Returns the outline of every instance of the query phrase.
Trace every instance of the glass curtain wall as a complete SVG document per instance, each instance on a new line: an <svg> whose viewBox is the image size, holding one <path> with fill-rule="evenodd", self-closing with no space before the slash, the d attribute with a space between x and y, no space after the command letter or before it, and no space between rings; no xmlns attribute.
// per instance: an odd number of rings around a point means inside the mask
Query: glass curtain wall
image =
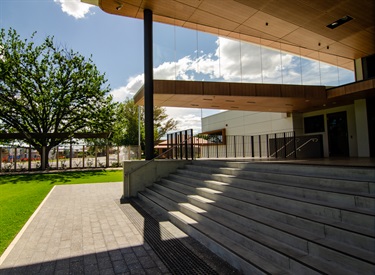
<svg viewBox="0 0 375 275"><path fill-rule="evenodd" d="M261 40L254 44L242 41L240 35L235 35L231 39L205 33L177 26L155 23L154 27L156 35L154 35L154 79L196 80L201 81L218 81L260 83L338 86L354 81L354 72L341 68L337 65L332 65L319 61L319 53L311 57L318 60L309 59L298 55L290 54L282 50L281 44L275 49L264 46ZM300 52L307 51L301 48Z"/></svg>

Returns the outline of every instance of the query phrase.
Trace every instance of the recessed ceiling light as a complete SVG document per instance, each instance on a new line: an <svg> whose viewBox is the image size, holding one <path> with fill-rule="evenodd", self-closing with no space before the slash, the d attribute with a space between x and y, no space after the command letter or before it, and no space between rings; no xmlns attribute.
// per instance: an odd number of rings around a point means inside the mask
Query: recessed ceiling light
<svg viewBox="0 0 375 275"><path fill-rule="evenodd" d="M327 27L331 29L334 29L345 23L346 23L352 20L353 18L351 16L347 15L337 20L326 26Z"/></svg>

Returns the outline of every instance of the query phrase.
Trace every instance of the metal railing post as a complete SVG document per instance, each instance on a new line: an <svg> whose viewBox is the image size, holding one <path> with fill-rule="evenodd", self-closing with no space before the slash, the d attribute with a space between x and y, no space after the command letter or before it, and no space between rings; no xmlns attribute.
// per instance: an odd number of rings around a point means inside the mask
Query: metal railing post
<svg viewBox="0 0 375 275"><path fill-rule="evenodd" d="M255 158L253 157L255 157L254 148L254 136L251 136L251 157Z"/></svg>
<svg viewBox="0 0 375 275"><path fill-rule="evenodd" d="M283 135L284 149L284 158L286 158L287 154L287 149L286 145L287 147L286 142L286 134L284 131Z"/></svg>
<svg viewBox="0 0 375 275"><path fill-rule="evenodd" d="M275 158L278 158L278 154L277 141L277 135L275 132Z"/></svg>

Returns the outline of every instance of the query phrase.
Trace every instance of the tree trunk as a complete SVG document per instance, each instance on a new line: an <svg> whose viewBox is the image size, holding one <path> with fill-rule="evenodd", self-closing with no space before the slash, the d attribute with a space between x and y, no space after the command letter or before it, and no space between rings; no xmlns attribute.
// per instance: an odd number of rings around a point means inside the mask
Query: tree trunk
<svg viewBox="0 0 375 275"><path fill-rule="evenodd" d="M39 170L45 170L49 168L49 165L48 156L51 149L49 146L42 146L42 147L35 148L38 152L41 158L40 161L40 165Z"/></svg>

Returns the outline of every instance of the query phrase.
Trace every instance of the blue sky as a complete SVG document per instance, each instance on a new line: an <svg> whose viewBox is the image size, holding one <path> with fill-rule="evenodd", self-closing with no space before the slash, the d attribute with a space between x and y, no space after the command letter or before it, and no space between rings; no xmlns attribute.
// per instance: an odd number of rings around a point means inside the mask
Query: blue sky
<svg viewBox="0 0 375 275"><path fill-rule="evenodd" d="M100 71L105 74L115 100L120 101L133 96L143 82L143 20L117 16L104 13L100 8L81 3L77 0L0 0L0 27L7 29L11 27L17 31L22 38L29 38L33 32L37 31L36 41L41 41L48 35L56 37L54 41L87 57L91 56ZM265 83L304 84L335 86L354 81L352 72L324 64L255 45L227 39L191 30L154 23L154 77L158 79L190 79L210 81L231 81ZM218 111L194 109L167 108L167 113L178 121L180 129L193 128L195 132L200 132L200 116L207 116Z"/></svg>

